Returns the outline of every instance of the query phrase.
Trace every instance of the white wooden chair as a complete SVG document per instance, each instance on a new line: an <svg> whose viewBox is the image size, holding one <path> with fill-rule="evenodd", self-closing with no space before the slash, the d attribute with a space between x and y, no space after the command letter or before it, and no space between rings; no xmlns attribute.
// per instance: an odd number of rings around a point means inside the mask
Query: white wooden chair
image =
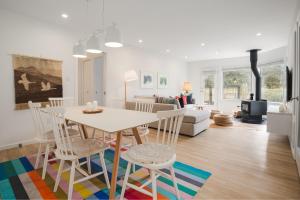
<svg viewBox="0 0 300 200"><path fill-rule="evenodd" d="M72 97L51 97L49 98L48 98L51 107L63 107L74 106L74 98Z"/></svg>
<svg viewBox="0 0 300 200"><path fill-rule="evenodd" d="M51 113L53 124L53 128L55 141L57 146L56 150L54 151L55 155L60 161L58 172L56 179L54 188L54 192L56 192L60 181L61 175L63 171L70 170L69 186L68 193L68 199L72 199L73 188L74 184L82 182L103 174L108 188L110 188L110 184L104 159L104 151L108 148L106 144L98 140L94 139L85 139L87 140L71 138L69 135L70 127L66 126L66 122L63 117L62 113L55 108L51 108ZM90 156L95 154L99 154L100 158L100 163L102 167L103 171L92 174L91 169ZM76 170L85 177L75 180L74 181L75 175L75 170ZM63 170L64 164L67 161L71 162L71 167ZM88 172L81 168L82 164L87 164ZM87 161L80 163L79 160L81 158L87 158Z"/></svg>
<svg viewBox="0 0 300 200"><path fill-rule="evenodd" d="M52 97L48 98L51 108L52 107L59 107L63 108L67 107L74 106L75 102L74 103L74 98L72 97ZM67 121L67 126L69 126L73 128L75 126L77 126L79 131L80 129L78 125L77 123L73 122Z"/></svg>
<svg viewBox="0 0 300 200"><path fill-rule="evenodd" d="M152 113L154 104L152 103L146 102L136 101L135 107L135 111L145 112L149 112ZM137 128L140 136L145 138L145 141L148 142L148 138L147 136L149 133L149 128L148 130L149 124L145 124L145 125L140 126ZM131 142L132 141L131 145L134 145L135 143L135 139L133 134L132 129L129 129L122 132L123 136L127 137L131 137L132 138Z"/></svg>
<svg viewBox="0 0 300 200"><path fill-rule="evenodd" d="M49 120L51 119L48 112L46 108L45 108L43 113L41 103L34 103L30 100L28 103L30 109L32 113L33 120L36 134L36 140L37 138L39 144L38 151L34 168L36 169L39 167L40 159L41 158L43 153L44 153L43 169L42 174L42 179L46 179L45 178L48 162L55 160L57 158L49 159L49 155L54 148L55 144L51 121ZM78 133L77 131L72 129L69 133L72 137L76 137L80 135ZM43 152L43 145L45 145L44 150Z"/></svg>
<svg viewBox="0 0 300 200"><path fill-rule="evenodd" d="M120 199L124 198L125 191L127 187L134 189L147 195L152 196L153 199L157 199L157 190L156 179L160 176L164 176L173 180L174 186L176 193L177 198L180 199L180 194L177 185L177 183L173 166L176 160L176 154L175 149L177 142L179 133L184 115L185 109L181 109L179 110L161 111L157 113L159 120L158 128L157 132L156 143L147 143L133 146L127 151L120 156L125 160L129 162L128 163L125 175L121 194ZM133 164L138 165L145 168L149 170L150 174L150 179L143 184L139 187L135 185L128 182L129 175ZM152 183L152 193L143 188L149 184ZM161 169L170 169L170 175L161 171Z"/></svg>
<svg viewBox="0 0 300 200"><path fill-rule="evenodd" d="M40 158L41 158L44 152L44 161L43 165L42 178L43 180L45 178L47 166L48 162L54 160L54 159L49 160L49 154L54 145L53 146L54 142L53 132L51 129L47 129L46 117L45 115L47 114L41 112L41 103L34 103L31 101L29 101L28 104L31 111L35 128L36 135L36 139L37 139L39 144L37 158L36 156L35 169L39 168L38 167L40 162ZM43 146L43 145L46 145L44 150L46 150L43 152Z"/></svg>

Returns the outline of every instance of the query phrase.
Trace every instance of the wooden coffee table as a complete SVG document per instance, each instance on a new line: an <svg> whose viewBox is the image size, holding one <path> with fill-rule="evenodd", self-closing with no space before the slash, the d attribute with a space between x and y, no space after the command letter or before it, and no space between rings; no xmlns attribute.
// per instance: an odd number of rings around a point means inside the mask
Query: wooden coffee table
<svg viewBox="0 0 300 200"><path fill-rule="evenodd" d="M210 120L211 119L215 118L214 117L214 115L222 113L218 110L211 110Z"/></svg>
<svg viewBox="0 0 300 200"><path fill-rule="evenodd" d="M215 122L216 125L223 126L232 126L233 124L233 119L232 115L222 114L215 114L213 118Z"/></svg>

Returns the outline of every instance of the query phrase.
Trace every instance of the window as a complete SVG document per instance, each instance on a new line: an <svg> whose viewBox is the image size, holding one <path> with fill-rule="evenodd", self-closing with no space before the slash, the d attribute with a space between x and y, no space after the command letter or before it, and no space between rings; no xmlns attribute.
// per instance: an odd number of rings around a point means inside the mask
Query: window
<svg viewBox="0 0 300 200"><path fill-rule="evenodd" d="M231 100L234 99L248 99L251 91L251 71L247 69L235 69L233 70L223 71L223 99Z"/></svg>
<svg viewBox="0 0 300 200"><path fill-rule="evenodd" d="M204 72L204 104L207 105L215 105L215 97L216 93L215 86L215 78L216 72Z"/></svg>
<svg viewBox="0 0 300 200"><path fill-rule="evenodd" d="M261 69L262 89L262 98L267 100L270 102L283 102L285 98L286 92L286 79L285 68L280 64L276 64L274 65L270 65L262 66Z"/></svg>

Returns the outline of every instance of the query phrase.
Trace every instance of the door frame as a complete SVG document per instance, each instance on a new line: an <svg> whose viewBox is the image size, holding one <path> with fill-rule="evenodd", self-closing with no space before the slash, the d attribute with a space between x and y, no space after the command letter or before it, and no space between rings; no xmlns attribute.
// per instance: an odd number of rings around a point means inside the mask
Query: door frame
<svg viewBox="0 0 300 200"><path fill-rule="evenodd" d="M102 68L101 69L101 75L100 75L102 79L102 86L101 86L103 94L102 95L102 102L104 106L105 104L105 93L106 95L105 88L105 76L104 76L106 65L106 54L104 53L100 53L102 54L89 54L88 53L87 58L83 58L78 60L78 70L77 74L78 84L78 103L79 105L83 105L84 104L83 99L84 99L83 88L84 79L83 70L84 62L88 61L92 61L96 59L97 58L102 58L103 60L102 64L103 64Z"/></svg>

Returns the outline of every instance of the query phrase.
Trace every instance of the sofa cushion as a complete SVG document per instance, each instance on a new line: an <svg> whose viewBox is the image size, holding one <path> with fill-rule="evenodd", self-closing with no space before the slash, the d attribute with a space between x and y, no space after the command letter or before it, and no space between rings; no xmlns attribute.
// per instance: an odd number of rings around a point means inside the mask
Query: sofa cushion
<svg viewBox="0 0 300 200"><path fill-rule="evenodd" d="M187 104L193 104L192 93L186 96L187 98Z"/></svg>
<svg viewBox="0 0 300 200"><path fill-rule="evenodd" d="M163 98L162 102L160 103L169 104L176 104L176 99L174 98Z"/></svg>
<svg viewBox="0 0 300 200"><path fill-rule="evenodd" d="M210 115L209 111L205 110L187 110L184 117L183 122L186 123L190 123L194 124L205 120L209 118Z"/></svg>

